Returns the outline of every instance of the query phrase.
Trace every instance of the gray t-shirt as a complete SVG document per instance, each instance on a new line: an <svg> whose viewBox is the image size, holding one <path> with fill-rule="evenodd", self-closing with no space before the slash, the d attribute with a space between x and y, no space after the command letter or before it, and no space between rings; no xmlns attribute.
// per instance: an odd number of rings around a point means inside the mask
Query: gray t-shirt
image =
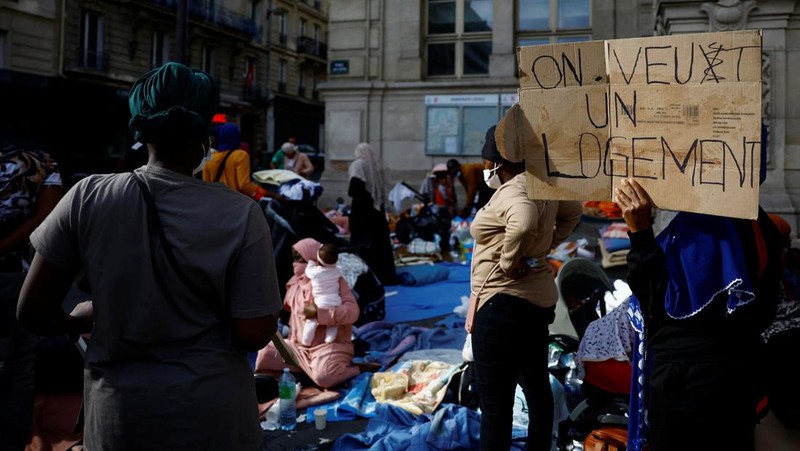
<svg viewBox="0 0 800 451"><path fill-rule="evenodd" d="M224 443L223 449L248 449L259 438L252 373L244 353L233 348L231 318L253 318L273 314L281 308L269 229L260 205L220 184L208 183L161 168L146 166L136 171L143 175L154 199L164 231L183 273L207 296L200 300L177 275L163 253L157 231L148 232L147 206L132 173L89 176L71 189L31 237L32 246L49 262L71 273L85 267L94 302L95 325L86 355L87 443L99 448L146 438L147 443L173 443L185 449L190 439L207 448L213 443ZM168 437L182 429L192 430L191 437Z"/></svg>

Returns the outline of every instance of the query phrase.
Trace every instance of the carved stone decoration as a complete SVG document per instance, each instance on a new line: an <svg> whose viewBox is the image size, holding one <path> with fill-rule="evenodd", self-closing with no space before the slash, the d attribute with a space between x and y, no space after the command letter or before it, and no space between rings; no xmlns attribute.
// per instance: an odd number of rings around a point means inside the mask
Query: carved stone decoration
<svg viewBox="0 0 800 451"><path fill-rule="evenodd" d="M748 20L750 12L757 7L756 1L750 0L742 2L738 0L720 0L715 3L703 3L700 10L708 15L709 19L709 31L720 31L739 30L744 28Z"/></svg>
<svg viewBox="0 0 800 451"><path fill-rule="evenodd" d="M659 13L656 17L655 26L655 36L663 36L667 35L666 28L663 15Z"/></svg>
<svg viewBox="0 0 800 451"><path fill-rule="evenodd" d="M761 58L762 66L762 121L765 125L769 134L771 130L770 117L771 119L771 54L767 51L762 50ZM771 139L767 139L767 162L769 168L771 166L773 145Z"/></svg>

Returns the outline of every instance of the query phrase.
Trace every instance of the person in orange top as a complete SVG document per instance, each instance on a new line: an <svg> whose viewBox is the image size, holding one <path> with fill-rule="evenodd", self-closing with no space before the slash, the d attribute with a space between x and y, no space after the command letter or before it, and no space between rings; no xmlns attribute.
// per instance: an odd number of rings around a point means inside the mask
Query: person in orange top
<svg viewBox="0 0 800 451"><path fill-rule="evenodd" d="M241 138L239 128L233 124L224 124L219 131L217 151L213 153L210 159L203 168L203 180L211 182L221 182L232 189L258 200L268 194L266 190L251 181L250 164L249 156L246 151L240 149Z"/></svg>
<svg viewBox="0 0 800 451"><path fill-rule="evenodd" d="M451 159L446 162L448 172L453 178L457 178L464 187L466 192L465 208L470 210L474 207L477 211L484 206L492 196L495 190L488 187L484 180L483 175L484 163L477 163L461 164L457 159Z"/></svg>

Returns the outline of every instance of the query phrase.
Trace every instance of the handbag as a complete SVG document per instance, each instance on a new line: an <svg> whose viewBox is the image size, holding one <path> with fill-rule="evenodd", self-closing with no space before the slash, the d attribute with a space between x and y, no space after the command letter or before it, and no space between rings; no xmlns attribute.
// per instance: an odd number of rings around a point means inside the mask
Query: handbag
<svg viewBox="0 0 800 451"><path fill-rule="evenodd" d="M479 303L479 297L483 290L487 282L496 270L499 268L500 262L498 262L492 269L477 292L471 291L470 296L468 308L466 317L465 328L469 334L471 334L474 317L478 309ZM467 337L468 341L471 337Z"/></svg>
<svg viewBox="0 0 800 451"><path fill-rule="evenodd" d="M589 451L625 451L627 447L627 430L620 428L602 428L591 431L584 441L584 450Z"/></svg>

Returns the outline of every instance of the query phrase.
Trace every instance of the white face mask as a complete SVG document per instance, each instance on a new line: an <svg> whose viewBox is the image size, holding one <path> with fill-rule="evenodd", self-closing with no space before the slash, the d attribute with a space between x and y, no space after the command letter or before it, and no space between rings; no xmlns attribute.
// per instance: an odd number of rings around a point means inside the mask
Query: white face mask
<svg viewBox="0 0 800 451"><path fill-rule="evenodd" d="M206 147L201 144L201 148L203 152L203 157L197 167L193 168L192 175L195 176L202 171L203 168L206 164L211 158L210 151L210 147Z"/></svg>
<svg viewBox="0 0 800 451"><path fill-rule="evenodd" d="M488 187L493 189L497 189L503 185L496 171L502 166L496 163L495 164L493 169L484 169L483 172L484 181Z"/></svg>

